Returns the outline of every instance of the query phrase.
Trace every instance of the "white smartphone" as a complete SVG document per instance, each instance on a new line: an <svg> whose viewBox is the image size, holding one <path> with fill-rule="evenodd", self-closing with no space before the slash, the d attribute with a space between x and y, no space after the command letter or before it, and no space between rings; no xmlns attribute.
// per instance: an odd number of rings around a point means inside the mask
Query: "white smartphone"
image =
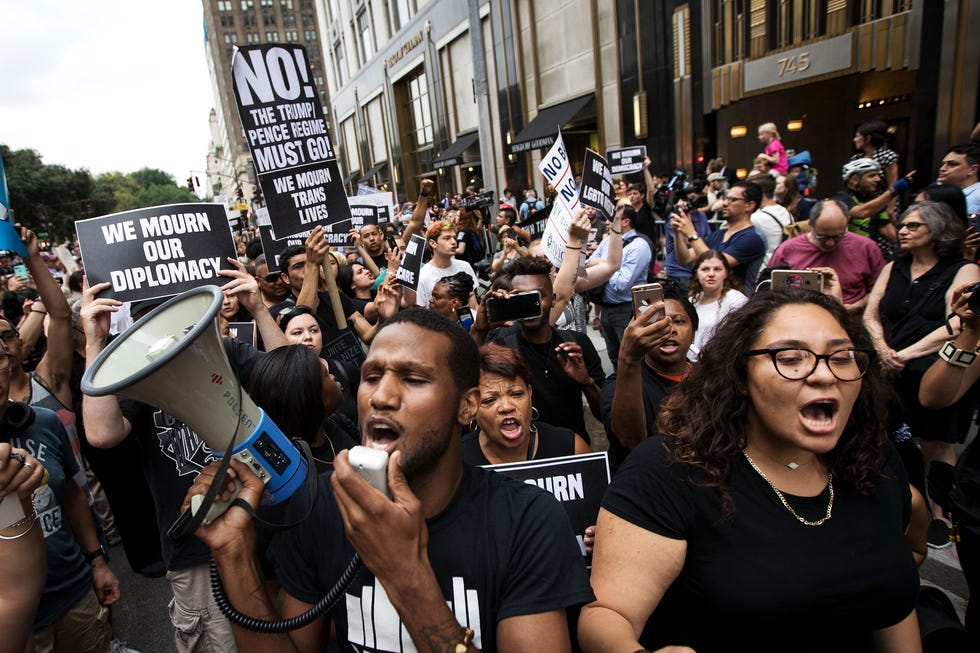
<svg viewBox="0 0 980 653"><path fill-rule="evenodd" d="M370 448L358 445L353 447L349 451L349 462L360 475L371 485L379 491L391 498L387 482L387 473L388 453L383 450Z"/></svg>

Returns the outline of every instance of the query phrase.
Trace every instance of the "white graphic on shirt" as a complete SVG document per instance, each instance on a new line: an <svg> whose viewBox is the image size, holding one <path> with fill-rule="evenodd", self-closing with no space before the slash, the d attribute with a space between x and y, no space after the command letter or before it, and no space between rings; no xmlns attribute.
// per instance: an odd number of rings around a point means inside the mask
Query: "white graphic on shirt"
<svg viewBox="0 0 980 653"><path fill-rule="evenodd" d="M44 485L35 492L33 499L37 515L45 538L59 531L63 525L64 519L62 508L58 503L52 488L48 485Z"/></svg>
<svg viewBox="0 0 980 653"><path fill-rule="evenodd" d="M153 416L160 448L163 454L174 461L178 475L197 474L207 465L215 459L213 453L190 428L172 416L161 411L156 411Z"/></svg>
<svg viewBox="0 0 980 653"><path fill-rule="evenodd" d="M348 629L347 638L355 650L385 653L416 653L417 649L380 582L376 578L372 586L362 586L360 597L347 593L346 600ZM461 625L474 631L473 645L478 649L482 647L479 598L477 590L465 588L463 577L452 577L453 597L447 604Z"/></svg>

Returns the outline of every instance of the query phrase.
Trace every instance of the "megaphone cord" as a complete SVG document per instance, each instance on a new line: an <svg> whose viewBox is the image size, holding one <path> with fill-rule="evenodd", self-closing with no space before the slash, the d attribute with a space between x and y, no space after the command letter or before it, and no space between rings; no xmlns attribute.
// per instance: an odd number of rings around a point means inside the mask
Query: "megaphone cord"
<svg viewBox="0 0 980 653"><path fill-rule="evenodd" d="M356 552L347 567L333 588L311 608L305 612L290 618L273 621L257 619L237 611L230 603L225 592L216 564L212 558L210 564L210 577L212 593L219 610L232 624L251 631L266 634L281 634L307 626L322 615L332 609L352 583L362 566L362 562Z"/></svg>

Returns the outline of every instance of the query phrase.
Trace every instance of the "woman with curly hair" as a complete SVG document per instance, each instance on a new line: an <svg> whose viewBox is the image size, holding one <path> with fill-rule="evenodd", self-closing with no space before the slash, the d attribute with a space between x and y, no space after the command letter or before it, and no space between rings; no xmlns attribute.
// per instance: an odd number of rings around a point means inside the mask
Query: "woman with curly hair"
<svg viewBox="0 0 980 653"><path fill-rule="evenodd" d="M760 293L734 314L702 352L701 360L666 400L657 421L661 436L642 442L623 464L604 498L597 524L592 579L596 601L582 609L578 638L584 651L632 651L670 645L690 646L697 651L918 651L920 644L914 605L920 579L904 536L910 513L910 488L902 465L886 438L883 387L870 335L839 301L804 289Z"/></svg>
<svg viewBox="0 0 980 653"><path fill-rule="evenodd" d="M689 351L689 359L696 361L699 353L711 338L717 326L726 318L728 314L744 305L749 300L741 291L741 284L732 273L730 264L723 254L715 250L707 250L696 259L690 286L690 299L698 314L698 326L693 343Z"/></svg>

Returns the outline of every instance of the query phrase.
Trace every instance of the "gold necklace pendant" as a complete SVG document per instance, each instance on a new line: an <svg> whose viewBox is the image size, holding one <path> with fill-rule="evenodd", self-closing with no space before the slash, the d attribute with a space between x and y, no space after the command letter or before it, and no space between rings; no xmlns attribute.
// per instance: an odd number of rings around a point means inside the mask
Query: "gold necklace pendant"
<svg viewBox="0 0 980 653"><path fill-rule="evenodd" d="M832 475L829 471L827 475L828 480L829 496L829 500L825 516L815 521L808 520L800 516L792 507L781 492L762 471L756 464L747 452L743 450L743 454L750 465L772 489L784 507L801 523L807 526L820 526L831 518L835 497L834 488L832 482Z"/></svg>

